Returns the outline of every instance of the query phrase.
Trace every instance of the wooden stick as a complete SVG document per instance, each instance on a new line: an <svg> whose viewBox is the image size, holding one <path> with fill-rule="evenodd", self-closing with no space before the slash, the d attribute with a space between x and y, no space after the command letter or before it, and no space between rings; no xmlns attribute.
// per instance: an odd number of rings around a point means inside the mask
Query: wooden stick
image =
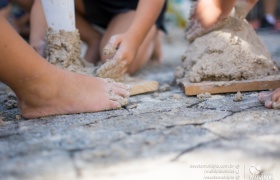
<svg viewBox="0 0 280 180"><path fill-rule="evenodd" d="M130 94L131 96L145 93L153 92L158 90L159 84L159 83L155 81L139 80L135 80L137 81L128 82L124 82L124 83L129 85L133 88L130 90Z"/></svg>
<svg viewBox="0 0 280 180"><path fill-rule="evenodd" d="M237 81L233 81L213 82L189 83L191 82L182 83L185 94L188 96L196 95L207 92L213 94L227 93L234 92L239 92L237 91L244 92L253 91L268 90L275 89L280 87L280 82L279 78L277 81L275 78L271 80L265 79L251 80Z"/></svg>

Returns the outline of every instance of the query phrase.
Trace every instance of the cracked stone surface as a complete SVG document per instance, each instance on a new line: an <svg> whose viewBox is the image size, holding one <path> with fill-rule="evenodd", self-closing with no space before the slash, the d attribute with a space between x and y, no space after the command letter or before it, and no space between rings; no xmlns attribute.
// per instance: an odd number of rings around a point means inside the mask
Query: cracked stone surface
<svg viewBox="0 0 280 180"><path fill-rule="evenodd" d="M93 179L97 180L118 179L123 180L152 179L201 180L214 176L218 177L225 176L238 180L267 178L271 176L276 180L280 178L280 111L265 109L257 100L257 92L243 93L244 100L240 102L233 102L234 93L230 94L214 95L210 98L199 101L197 97L186 97L179 87L175 86L173 76L174 70L180 63L181 56L186 48L183 40L183 32L176 32L174 36L169 37L169 43L165 43L164 48L165 60L162 66L158 67L150 65L136 76L140 78L159 81L160 85L167 84L171 85L171 90L166 92L159 92L156 96L152 93L130 97L130 104L137 104L136 108L130 109L124 108L119 110L71 115L55 116L30 120L18 119L18 108L10 109L5 108L6 88L5 84L0 84L0 117L4 122L5 126L0 126L0 179L7 180L19 179L24 180L56 179L61 180L82 180ZM280 64L280 37L276 34L259 34L272 53L275 60ZM183 98L173 99L174 94ZM181 33L182 37L177 36Z"/></svg>

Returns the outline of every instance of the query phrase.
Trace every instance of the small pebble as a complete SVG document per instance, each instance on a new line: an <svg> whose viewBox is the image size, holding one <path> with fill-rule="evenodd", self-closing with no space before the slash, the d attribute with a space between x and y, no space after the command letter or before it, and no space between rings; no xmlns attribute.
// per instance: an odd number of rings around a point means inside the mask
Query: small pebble
<svg viewBox="0 0 280 180"><path fill-rule="evenodd" d="M19 115L17 115L15 116L17 120L21 120L21 116Z"/></svg>
<svg viewBox="0 0 280 180"><path fill-rule="evenodd" d="M127 106L127 109L132 109L137 108L137 104L131 104Z"/></svg>
<svg viewBox="0 0 280 180"><path fill-rule="evenodd" d="M212 96L210 93L206 92L207 93L202 93L198 95L197 96L198 100L201 101L205 99L211 98Z"/></svg>
<svg viewBox="0 0 280 180"><path fill-rule="evenodd" d="M153 97L159 97L159 93L155 92L154 94L153 92Z"/></svg>
<svg viewBox="0 0 280 180"><path fill-rule="evenodd" d="M160 85L159 92L164 92L172 90L171 89L170 85L169 84L165 84L161 86Z"/></svg>
<svg viewBox="0 0 280 180"><path fill-rule="evenodd" d="M174 94L169 97L175 100L179 100L178 101L182 99L182 96L179 94Z"/></svg>
<svg viewBox="0 0 280 180"><path fill-rule="evenodd" d="M239 90L235 96L234 95L233 101L235 102L239 102L243 100L243 96Z"/></svg>

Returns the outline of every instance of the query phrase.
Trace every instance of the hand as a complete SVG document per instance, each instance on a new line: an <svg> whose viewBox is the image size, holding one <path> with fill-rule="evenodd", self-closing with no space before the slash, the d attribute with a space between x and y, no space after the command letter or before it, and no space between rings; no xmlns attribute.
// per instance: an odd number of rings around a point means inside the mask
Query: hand
<svg viewBox="0 0 280 180"><path fill-rule="evenodd" d="M111 59L114 61L121 61L125 62L127 67L132 63L136 55L139 45L136 45L138 44L134 42L133 37L129 36L129 34L128 33L124 33L122 34L118 34L111 37L108 43L105 47L104 50L104 54L108 56L108 57L112 57Z"/></svg>
<svg viewBox="0 0 280 180"><path fill-rule="evenodd" d="M217 0L199 0L198 2L194 4L192 8L191 13L190 21L186 29L186 36L187 40L192 41L196 38L216 29L224 25L230 12L234 6L235 0L227 1L226 4L222 4L226 2L224 2Z"/></svg>
<svg viewBox="0 0 280 180"><path fill-rule="evenodd" d="M259 0L237 0L237 2L235 6L235 10L236 16L240 17L241 18L246 18L246 17L250 11L258 1Z"/></svg>
<svg viewBox="0 0 280 180"><path fill-rule="evenodd" d="M115 80L116 81L122 81L123 77L123 76L127 71L129 66L133 61L135 57L137 52L138 46L133 39L133 37L129 37L128 33L124 34L119 34L111 37L108 44L104 47L104 53L110 60L108 61L99 68L97 72L97 76L104 78L110 78Z"/></svg>

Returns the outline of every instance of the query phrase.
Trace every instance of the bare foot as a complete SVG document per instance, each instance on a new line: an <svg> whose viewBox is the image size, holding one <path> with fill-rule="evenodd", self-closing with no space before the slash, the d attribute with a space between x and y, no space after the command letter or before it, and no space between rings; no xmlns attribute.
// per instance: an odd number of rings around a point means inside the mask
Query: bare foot
<svg viewBox="0 0 280 180"><path fill-rule="evenodd" d="M55 68L55 72L50 72L50 77L39 77L32 79L28 82L26 82L26 89L21 89L16 93L18 98L18 105L23 117L28 118L34 118L48 116L52 115L69 114L91 112L95 112L119 108L127 104L127 99L129 96L129 87L120 83L117 83L109 79L102 79L74 73Z"/></svg>
<svg viewBox="0 0 280 180"><path fill-rule="evenodd" d="M271 109L280 109L280 88L277 89L272 92L266 93L259 93L258 96L258 100L263 104L264 104L265 107Z"/></svg>

